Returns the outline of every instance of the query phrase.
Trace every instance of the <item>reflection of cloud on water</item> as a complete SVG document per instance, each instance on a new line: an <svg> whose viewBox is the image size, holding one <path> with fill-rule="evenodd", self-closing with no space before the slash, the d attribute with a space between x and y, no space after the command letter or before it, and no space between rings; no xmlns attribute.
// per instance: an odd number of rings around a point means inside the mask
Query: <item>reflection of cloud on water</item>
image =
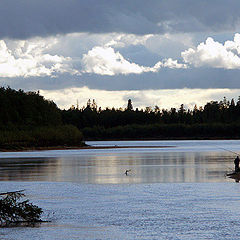
<svg viewBox="0 0 240 240"><path fill-rule="evenodd" d="M68 181L72 181L88 183L95 183L102 184L109 183L113 184L122 183L133 183L133 177L135 173L132 171L127 177L125 174L126 169L132 169L133 161L133 157L125 156L117 156L105 154L100 154L98 155L92 154L85 156L80 156L72 158L66 159L62 159L62 175L64 179Z"/></svg>
<svg viewBox="0 0 240 240"><path fill-rule="evenodd" d="M85 182L83 183L114 184L130 183L179 182L207 182L211 181L215 182L220 181L225 181L224 176L225 168L223 162L229 163L229 157L220 152L206 152L202 153L188 152L149 152L145 153L139 152L122 153L116 152L107 153L92 154L76 157L75 159L71 159L66 160L70 169L65 168L63 174L64 176L68 175L72 168L72 181ZM132 169L131 173L127 176L124 174L127 169Z"/></svg>
<svg viewBox="0 0 240 240"><path fill-rule="evenodd" d="M73 156L64 156L57 158L25 158L19 159L15 158L4 159L0 159L0 181L56 181L105 184L149 183L162 182L160 183L175 182L218 182L225 181L224 174L227 170L227 166L231 167L233 159L228 153L222 152L165 152L159 151L135 152L127 151L123 152L115 151L108 152L92 151L83 154L80 150L79 153ZM126 177L125 173L126 169L131 169L131 172Z"/></svg>
<svg viewBox="0 0 240 240"><path fill-rule="evenodd" d="M39 158L8 158L4 159L4 158L0 159L0 181L50 181L55 180L55 176L57 176L58 164L58 162L56 158L41 158L37 157Z"/></svg>

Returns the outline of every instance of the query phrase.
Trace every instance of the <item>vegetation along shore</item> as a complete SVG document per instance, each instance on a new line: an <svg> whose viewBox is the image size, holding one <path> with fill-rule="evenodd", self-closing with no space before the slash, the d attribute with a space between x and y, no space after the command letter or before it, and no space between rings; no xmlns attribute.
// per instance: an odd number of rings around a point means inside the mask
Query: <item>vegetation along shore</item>
<svg viewBox="0 0 240 240"><path fill-rule="evenodd" d="M230 101L224 97L221 102L212 101L201 107L195 106L193 110L185 109L182 103L178 109L172 107L170 110L162 109L156 105L154 108L148 107L144 109L134 109L130 98L125 109L103 109L97 106L96 102L89 100L86 107L72 107L67 110L60 110L53 101L47 100L37 92L25 92L22 90L16 90L2 87L0 90L0 150L5 151L11 150L50 149L87 148L83 140L122 140L163 139L240 139L240 99L235 103L233 99Z"/></svg>

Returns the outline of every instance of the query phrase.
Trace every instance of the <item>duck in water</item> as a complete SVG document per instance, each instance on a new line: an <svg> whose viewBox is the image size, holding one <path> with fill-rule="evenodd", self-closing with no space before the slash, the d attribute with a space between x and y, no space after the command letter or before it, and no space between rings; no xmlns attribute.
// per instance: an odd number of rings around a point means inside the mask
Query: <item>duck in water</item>
<svg viewBox="0 0 240 240"><path fill-rule="evenodd" d="M128 174L129 171L130 173L131 169L127 169L125 172L126 177Z"/></svg>

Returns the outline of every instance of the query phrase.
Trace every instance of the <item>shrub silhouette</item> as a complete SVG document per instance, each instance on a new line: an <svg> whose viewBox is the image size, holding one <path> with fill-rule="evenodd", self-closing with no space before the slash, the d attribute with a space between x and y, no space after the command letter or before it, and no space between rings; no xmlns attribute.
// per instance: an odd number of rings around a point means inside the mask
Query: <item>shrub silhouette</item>
<svg viewBox="0 0 240 240"><path fill-rule="evenodd" d="M14 192L0 193L0 226L3 227L9 226L21 223L30 223L41 222L40 215L41 217L42 211L43 212L41 208L37 206L30 203L28 199L26 200L21 201L21 199L26 196L25 195L22 191L18 191Z"/></svg>

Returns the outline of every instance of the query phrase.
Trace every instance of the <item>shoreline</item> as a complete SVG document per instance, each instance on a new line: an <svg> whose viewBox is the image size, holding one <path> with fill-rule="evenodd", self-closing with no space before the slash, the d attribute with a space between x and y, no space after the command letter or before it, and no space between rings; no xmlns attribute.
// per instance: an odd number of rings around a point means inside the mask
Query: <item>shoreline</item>
<svg viewBox="0 0 240 240"><path fill-rule="evenodd" d="M34 151L39 151L56 150L77 150L96 149L115 149L134 148L173 148L177 146L116 146L118 145L112 146L93 146L87 145L85 146L64 146L46 147L27 147L8 149L1 149L0 147L0 152L15 152Z"/></svg>
<svg viewBox="0 0 240 240"><path fill-rule="evenodd" d="M33 147L35 146L30 147L22 146L16 146L0 147L0 152L12 152L37 151L58 150L76 150L97 149L114 149L135 148L174 148L177 146L171 146L167 145L161 146L155 146L151 145L147 146L120 146L116 145L102 146L94 146L88 145L84 143L84 144L79 145L75 146L66 146L68 145L58 146L38 147ZM114 142L123 141L153 141L158 140L169 141L176 140L174 141L191 140L200 140L198 141L205 140L240 140L239 138L207 138L203 139L193 138L192 139L188 138L180 138L176 139L176 138L172 139L168 138L170 139L144 139L138 140L134 139L114 140L86 140L89 141L116 141Z"/></svg>

